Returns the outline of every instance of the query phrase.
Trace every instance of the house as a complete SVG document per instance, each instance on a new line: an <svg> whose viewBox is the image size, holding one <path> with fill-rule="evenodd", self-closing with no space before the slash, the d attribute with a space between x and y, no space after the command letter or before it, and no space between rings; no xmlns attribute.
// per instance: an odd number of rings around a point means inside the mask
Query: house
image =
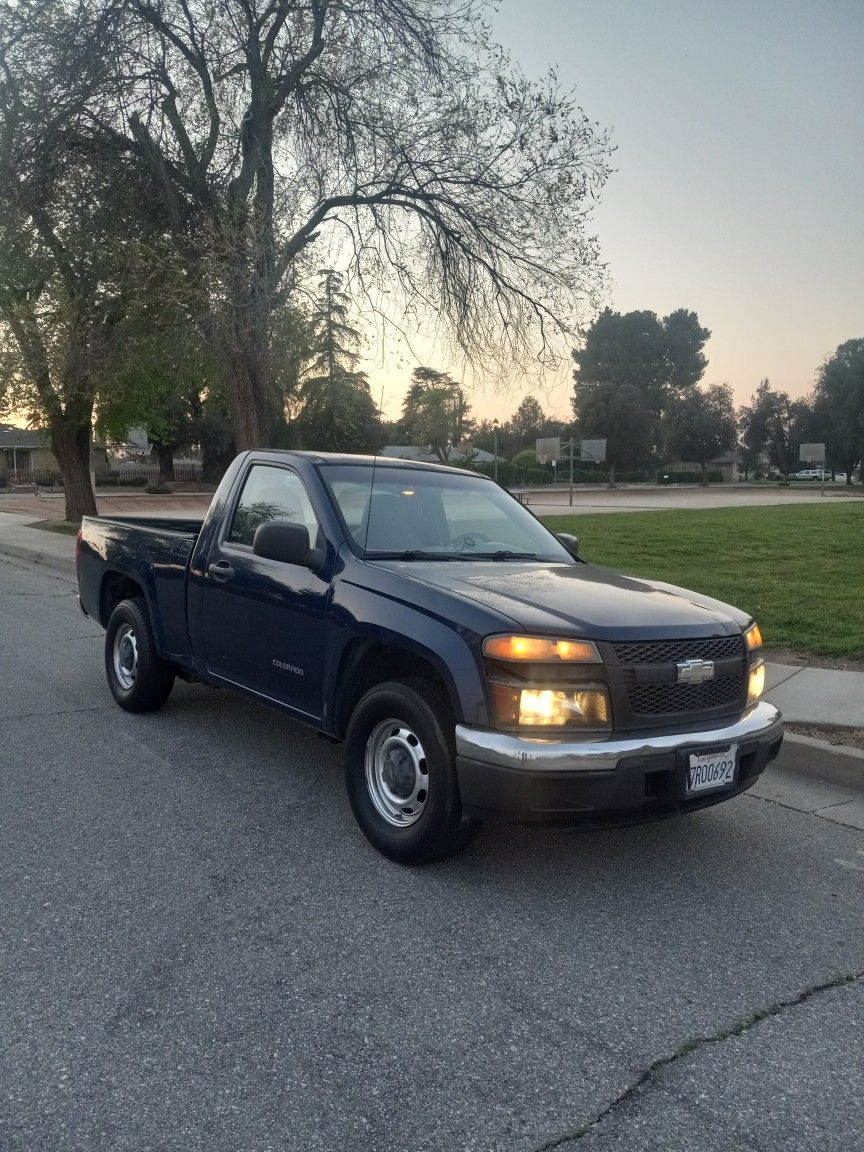
<svg viewBox="0 0 864 1152"><path fill-rule="evenodd" d="M441 463L437 454L430 449L411 445L388 445L381 450L381 455L392 458L425 462ZM495 459L494 454L476 448L471 444L466 442L451 449L447 463L455 463L469 461L473 463L492 463ZM504 458L499 456L499 461Z"/></svg>
<svg viewBox="0 0 864 1152"><path fill-rule="evenodd" d="M734 482L740 479L738 452L729 452L709 462L707 468L709 472L720 472L724 482ZM662 473L701 472L701 466L697 463L684 461L680 461L663 465Z"/></svg>
<svg viewBox="0 0 864 1152"><path fill-rule="evenodd" d="M27 483L50 476L59 477L59 465L50 448L50 435L47 430L23 429L6 425L0 427L0 478ZM93 444L92 459L94 468L105 468L105 446Z"/></svg>

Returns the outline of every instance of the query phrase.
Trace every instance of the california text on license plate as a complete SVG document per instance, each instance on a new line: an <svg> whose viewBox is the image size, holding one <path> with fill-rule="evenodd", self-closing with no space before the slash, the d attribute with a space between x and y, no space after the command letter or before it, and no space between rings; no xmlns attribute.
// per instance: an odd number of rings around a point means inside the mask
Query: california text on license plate
<svg viewBox="0 0 864 1152"><path fill-rule="evenodd" d="M738 750L737 744L701 752L691 752L688 757L686 792L688 796L707 791L729 786L735 782L737 772Z"/></svg>

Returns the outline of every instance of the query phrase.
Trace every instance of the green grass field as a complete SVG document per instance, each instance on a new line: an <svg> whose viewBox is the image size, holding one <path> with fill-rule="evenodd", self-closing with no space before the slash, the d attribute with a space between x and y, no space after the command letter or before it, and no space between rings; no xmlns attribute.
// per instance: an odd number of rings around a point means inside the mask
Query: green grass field
<svg viewBox="0 0 864 1152"><path fill-rule="evenodd" d="M592 515L548 518L545 522L552 531L570 531L579 537L581 557L632 574L668 581L725 600L752 614L760 623L766 643L820 656L864 659L864 504L837 504Z"/></svg>

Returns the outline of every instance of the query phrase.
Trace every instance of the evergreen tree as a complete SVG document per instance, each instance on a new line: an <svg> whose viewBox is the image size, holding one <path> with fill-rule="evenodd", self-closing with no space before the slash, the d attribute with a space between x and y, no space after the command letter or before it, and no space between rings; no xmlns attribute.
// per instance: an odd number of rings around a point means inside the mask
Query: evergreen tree
<svg viewBox="0 0 864 1152"><path fill-rule="evenodd" d="M322 270L318 298L310 320L312 358L300 384L299 397L302 407L296 422L298 437L302 446L325 451L366 451L377 446L379 413L372 398L365 373L357 371L361 334L350 322L350 298L344 289L342 274L330 269Z"/></svg>

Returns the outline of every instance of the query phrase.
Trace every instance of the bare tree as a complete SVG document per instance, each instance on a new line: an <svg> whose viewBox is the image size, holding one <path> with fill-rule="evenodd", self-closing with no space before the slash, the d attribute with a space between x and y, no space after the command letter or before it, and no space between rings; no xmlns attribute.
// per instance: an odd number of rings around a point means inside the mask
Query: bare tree
<svg viewBox="0 0 864 1152"><path fill-rule="evenodd" d="M147 161L157 186L164 219L174 238L209 342L219 350L238 448L264 444L278 403L267 358L273 311L298 282L314 242L346 243L353 282L370 307L381 308L382 294L394 289L410 313L425 309L445 321L454 341L474 360L524 361L529 354L548 354L552 329L570 330L576 302L593 292L598 281L597 247L585 229L586 208L606 178L609 141L560 88L554 75L538 86L525 80L489 40L481 0L127 0L118 41L114 111L98 117L105 139ZM98 16L110 0L89 0Z"/></svg>

